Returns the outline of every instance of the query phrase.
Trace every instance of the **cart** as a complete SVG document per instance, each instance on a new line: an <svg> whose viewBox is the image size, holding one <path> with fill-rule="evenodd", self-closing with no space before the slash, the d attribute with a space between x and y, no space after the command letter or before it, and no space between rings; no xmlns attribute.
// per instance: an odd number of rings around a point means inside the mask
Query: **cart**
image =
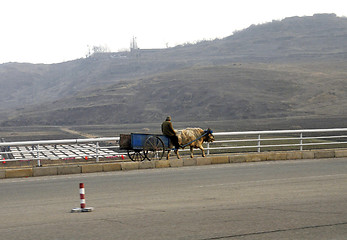
<svg viewBox="0 0 347 240"><path fill-rule="evenodd" d="M145 159L152 160L161 160L166 150L169 149L170 143L170 139L164 135L152 134L132 133L130 134L120 134L120 150L126 150L129 157L132 161L144 161Z"/></svg>

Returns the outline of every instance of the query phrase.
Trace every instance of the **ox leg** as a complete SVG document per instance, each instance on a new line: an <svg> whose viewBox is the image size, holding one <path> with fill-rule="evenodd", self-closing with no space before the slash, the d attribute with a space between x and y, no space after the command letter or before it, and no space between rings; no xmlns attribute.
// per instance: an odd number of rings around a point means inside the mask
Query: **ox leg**
<svg viewBox="0 0 347 240"><path fill-rule="evenodd" d="M205 154L204 149L201 145L199 148L202 152L202 157L205 157Z"/></svg>
<svg viewBox="0 0 347 240"><path fill-rule="evenodd" d="M166 159L169 160L169 158L171 150L168 150L167 157Z"/></svg>
<svg viewBox="0 0 347 240"><path fill-rule="evenodd" d="M193 152L193 146L190 146L190 154L191 152L190 157L193 158L194 157Z"/></svg>
<svg viewBox="0 0 347 240"><path fill-rule="evenodd" d="M180 159L180 156L178 152L178 149L177 149L174 151L177 156L178 159Z"/></svg>

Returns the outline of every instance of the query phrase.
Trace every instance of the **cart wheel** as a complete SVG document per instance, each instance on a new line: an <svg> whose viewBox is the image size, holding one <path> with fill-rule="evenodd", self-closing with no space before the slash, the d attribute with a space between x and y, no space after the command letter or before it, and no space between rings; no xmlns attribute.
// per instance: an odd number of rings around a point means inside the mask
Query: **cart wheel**
<svg viewBox="0 0 347 240"><path fill-rule="evenodd" d="M129 157L132 161L143 161L145 159L145 155L140 151L142 150L128 150L127 153Z"/></svg>
<svg viewBox="0 0 347 240"><path fill-rule="evenodd" d="M152 160L161 160L165 152L165 148L164 143L159 137L155 136L151 136L147 138L144 144L144 153L147 159L151 161Z"/></svg>

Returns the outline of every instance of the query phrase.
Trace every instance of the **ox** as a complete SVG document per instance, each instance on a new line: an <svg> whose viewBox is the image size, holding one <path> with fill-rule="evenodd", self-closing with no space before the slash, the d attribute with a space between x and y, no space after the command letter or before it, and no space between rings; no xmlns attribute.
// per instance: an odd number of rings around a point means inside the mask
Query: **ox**
<svg viewBox="0 0 347 240"><path fill-rule="evenodd" d="M188 129L180 130L176 131L176 132L178 139L179 144L181 145L183 149L187 146L191 147L190 148L190 157L193 158L193 149L195 148L199 148L202 152L202 156L205 157L205 154L203 146L202 147L203 142L212 142L214 141L214 137L211 130L210 129L206 130L204 130L200 128L186 128ZM177 154L177 158L181 158L180 157L177 149L175 152ZM168 152L167 159L169 159L170 151L170 149Z"/></svg>

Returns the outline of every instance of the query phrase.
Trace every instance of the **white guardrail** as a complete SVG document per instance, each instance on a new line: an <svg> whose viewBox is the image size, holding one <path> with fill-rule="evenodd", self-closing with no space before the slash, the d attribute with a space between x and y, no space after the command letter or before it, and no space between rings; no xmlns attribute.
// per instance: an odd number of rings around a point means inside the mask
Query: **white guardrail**
<svg viewBox="0 0 347 240"><path fill-rule="evenodd" d="M306 150L318 148L347 148L347 128L335 128L333 129L317 129L295 130L254 131L236 132L219 132L213 133L216 140L212 143L206 143L204 147L208 154L219 153L253 152L270 151L301 150ZM4 142L0 143L0 151L3 161L14 161L37 160L38 167L40 164L40 160L71 159L85 158L86 157L95 159L96 163L101 158L115 158L122 154L119 150L119 137L112 137L108 138L73 139L61 140L34 141L18 142Z"/></svg>
<svg viewBox="0 0 347 240"><path fill-rule="evenodd" d="M52 140L40 141L7 142L0 142L0 152L2 161L24 161L37 160L37 165L41 166L40 160L55 160L59 159L68 160L87 158L95 158L97 163L101 157L108 158L114 158L119 156L119 153L115 150L119 149L119 137L111 137L107 138L100 138L78 139Z"/></svg>

